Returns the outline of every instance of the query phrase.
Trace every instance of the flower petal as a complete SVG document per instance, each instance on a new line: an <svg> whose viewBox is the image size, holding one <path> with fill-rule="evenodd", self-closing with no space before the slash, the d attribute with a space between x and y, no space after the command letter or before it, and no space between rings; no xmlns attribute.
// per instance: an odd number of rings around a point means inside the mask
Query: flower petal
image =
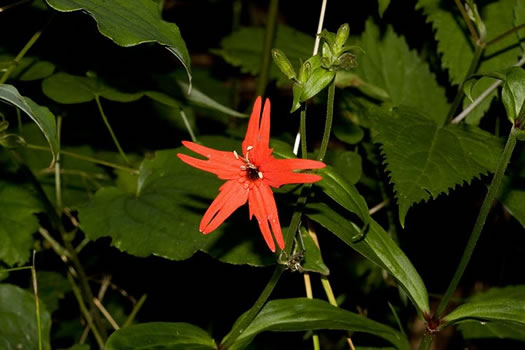
<svg viewBox="0 0 525 350"><path fill-rule="evenodd" d="M186 163L196 168L213 173L221 179L230 180L238 177L239 175L240 168L243 164L242 160L236 158L232 152L219 151L188 141L183 141L184 146L195 152L208 158L208 160L199 159L180 153L176 155Z"/></svg>
<svg viewBox="0 0 525 350"><path fill-rule="evenodd" d="M253 148L256 144L257 138L259 131L259 124L261 109L262 99L259 95L256 100L253 107L249 122L244 141L242 143L242 152L245 156L247 147L252 146Z"/></svg>
<svg viewBox="0 0 525 350"><path fill-rule="evenodd" d="M201 221L199 229L202 233L207 234L213 231L229 217L236 209L245 204L248 199L248 189L244 188L237 180L231 180L223 184L220 188L220 192L205 213Z"/></svg>
<svg viewBox="0 0 525 350"><path fill-rule="evenodd" d="M258 186L254 186L250 191L248 198L250 209L250 218L254 215L256 216L260 229L267 244L271 251L275 253L275 247L274 240L271 234L268 223L270 223L273 234L280 249L284 249L284 243L276 205L273 194L269 186L262 183Z"/></svg>
<svg viewBox="0 0 525 350"><path fill-rule="evenodd" d="M318 175L293 172L293 170L316 169L324 168L325 164L319 161L302 159L277 159L270 157L259 167L264 176L263 181L270 186L277 188L285 184L302 183L311 183L316 182L322 179L322 177Z"/></svg>

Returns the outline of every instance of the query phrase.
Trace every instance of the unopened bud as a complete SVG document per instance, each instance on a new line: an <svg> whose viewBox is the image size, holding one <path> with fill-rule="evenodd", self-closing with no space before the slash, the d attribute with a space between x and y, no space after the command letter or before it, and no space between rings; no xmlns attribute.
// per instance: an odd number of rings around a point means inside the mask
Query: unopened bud
<svg viewBox="0 0 525 350"><path fill-rule="evenodd" d="M322 57L324 58L331 57L332 55L330 47L327 42L324 42L322 48Z"/></svg>
<svg viewBox="0 0 525 350"><path fill-rule="evenodd" d="M307 61L305 61L302 65L300 70L298 79L300 83L305 83L311 75L312 67L311 63Z"/></svg>
<svg viewBox="0 0 525 350"><path fill-rule="evenodd" d="M273 50L272 48L272 57L275 63L278 67L287 77L289 79L295 80L296 78L296 74L290 62L284 53L284 52L278 49L274 48Z"/></svg>
<svg viewBox="0 0 525 350"><path fill-rule="evenodd" d="M336 36L335 43L335 47L339 49L343 47L347 40L349 35L349 27L348 23L344 23L346 24L341 25L338 30Z"/></svg>

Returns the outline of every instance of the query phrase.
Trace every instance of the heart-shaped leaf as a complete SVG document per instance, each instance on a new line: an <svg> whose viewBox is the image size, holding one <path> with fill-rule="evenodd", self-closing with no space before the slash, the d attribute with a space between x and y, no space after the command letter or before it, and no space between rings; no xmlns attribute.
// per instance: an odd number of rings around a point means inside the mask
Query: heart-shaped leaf
<svg viewBox="0 0 525 350"><path fill-rule="evenodd" d="M127 47L149 42L156 42L165 47L178 58L185 68L191 85L190 57L184 41L176 24L164 21L156 3L150 0L114 0L110 1L100 0L45 0L54 9L62 12L85 11L95 19L100 33L121 46Z"/></svg>

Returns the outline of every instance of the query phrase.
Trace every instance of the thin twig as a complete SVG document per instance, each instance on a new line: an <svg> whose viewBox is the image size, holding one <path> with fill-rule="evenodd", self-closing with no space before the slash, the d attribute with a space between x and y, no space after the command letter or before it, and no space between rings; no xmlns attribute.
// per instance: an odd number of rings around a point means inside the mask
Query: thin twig
<svg viewBox="0 0 525 350"><path fill-rule="evenodd" d="M388 199L386 199L370 209L369 210L369 215L372 215L376 213L380 210L388 205L390 201L390 199L386 198Z"/></svg>
<svg viewBox="0 0 525 350"><path fill-rule="evenodd" d="M93 298L93 301L102 314L114 329L117 330L121 328L119 326L111 315L103 305L97 298Z"/></svg>
<svg viewBox="0 0 525 350"><path fill-rule="evenodd" d="M147 298L147 294L143 294L141 298L139 300L135 305L133 309L124 323L122 327L123 328L124 328L132 324L136 316L136 315L142 307Z"/></svg>

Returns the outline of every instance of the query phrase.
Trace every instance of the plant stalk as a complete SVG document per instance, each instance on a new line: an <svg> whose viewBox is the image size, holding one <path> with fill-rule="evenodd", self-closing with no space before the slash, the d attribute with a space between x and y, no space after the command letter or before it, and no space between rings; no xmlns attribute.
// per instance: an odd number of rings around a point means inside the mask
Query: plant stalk
<svg viewBox="0 0 525 350"><path fill-rule="evenodd" d="M307 150L306 129L306 104L301 105L300 118L300 128L301 150L301 156L303 159L307 159Z"/></svg>
<svg viewBox="0 0 525 350"><path fill-rule="evenodd" d="M328 88L327 107L327 111L323 136L320 149L317 158L318 161L323 161L324 157L325 157L330 137L331 130L333 119L333 114L335 95L335 86L336 88L335 80L335 76Z"/></svg>
<svg viewBox="0 0 525 350"><path fill-rule="evenodd" d="M425 331L425 332L419 347L419 350L429 350L432 344L433 340L433 335L427 331Z"/></svg>
<svg viewBox="0 0 525 350"><path fill-rule="evenodd" d="M271 57L271 51L275 35L276 24L276 20L279 2L279 0L271 0L269 6L264 38L264 43L263 50L261 54L261 58L260 74L257 83L256 96L264 96L265 91L269 76Z"/></svg>
<svg viewBox="0 0 525 350"><path fill-rule="evenodd" d="M507 140L505 147L501 156L493 178L489 186L488 191L482 205L473 229L455 273L436 311L437 318L440 319L448 304L453 293L456 289L468 264L481 233L492 204L498 192L506 169L510 161L516 142L517 129L512 127Z"/></svg>
<svg viewBox="0 0 525 350"><path fill-rule="evenodd" d="M112 138L114 143L118 150L121 156L124 160L126 164L130 164L130 163L117 138L102 107L100 99L98 95L96 95L95 98L96 103L101 116Z"/></svg>

